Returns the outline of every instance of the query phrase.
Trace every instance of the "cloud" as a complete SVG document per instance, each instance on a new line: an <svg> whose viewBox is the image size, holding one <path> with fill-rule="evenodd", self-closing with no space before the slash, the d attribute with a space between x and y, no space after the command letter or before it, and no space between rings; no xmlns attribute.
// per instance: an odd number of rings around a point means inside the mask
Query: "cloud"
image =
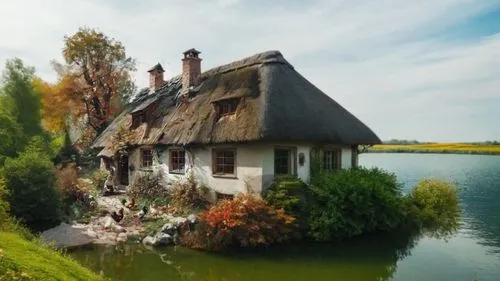
<svg viewBox="0 0 500 281"><path fill-rule="evenodd" d="M270 49L279 49L299 72L357 116L384 139L393 137L448 141L457 140L500 139L500 128L494 123L500 116L491 105L500 102L500 39L499 30L485 37L480 34L463 36L458 31L451 34L448 30L473 22L487 12L500 8L498 1L481 0L403 1L380 0L338 1L276 1L250 0L128 1L102 1L22 0L0 2L0 55L0 62L16 55L35 66L42 77L53 81L56 77L48 62L52 59L60 59L63 36L74 33L80 25L96 27L124 43L129 54L138 60L138 72L134 75L140 87L147 85L147 69L159 61L166 68L168 77L181 72L181 52L194 46L202 51L204 69Z"/></svg>

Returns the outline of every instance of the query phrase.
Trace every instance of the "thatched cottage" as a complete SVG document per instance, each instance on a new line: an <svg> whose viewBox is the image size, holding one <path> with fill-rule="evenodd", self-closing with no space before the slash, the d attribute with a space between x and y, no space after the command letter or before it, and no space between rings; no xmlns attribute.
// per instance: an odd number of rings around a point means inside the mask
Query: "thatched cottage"
<svg viewBox="0 0 500 281"><path fill-rule="evenodd" d="M167 182L184 178L191 174L200 182L211 188L220 196L250 191L261 192L268 186L276 175L292 174L308 182L310 177L312 151L320 151L324 169L331 170L356 166L358 157L357 146L363 144L377 144L381 141L369 128L344 108L304 78L284 58L279 51L268 51L202 72L200 52L191 48L182 54L182 74L165 81L162 66L158 64L149 70L149 87L141 91L130 105L103 132L96 140L92 147L103 149L99 153L103 167L113 165L116 169L117 182L124 185L129 184L137 173L160 170Z"/></svg>

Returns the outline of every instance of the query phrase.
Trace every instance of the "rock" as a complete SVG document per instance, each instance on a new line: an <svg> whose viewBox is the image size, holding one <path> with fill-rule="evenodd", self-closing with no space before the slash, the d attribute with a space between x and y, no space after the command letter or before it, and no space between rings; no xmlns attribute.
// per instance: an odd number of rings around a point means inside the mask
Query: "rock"
<svg viewBox="0 0 500 281"><path fill-rule="evenodd" d="M147 236L143 238L142 242L144 245L153 246L155 243L155 238L151 236Z"/></svg>
<svg viewBox="0 0 500 281"><path fill-rule="evenodd" d="M187 218L187 220L191 223L196 223L198 219L198 217L196 215L192 214L190 214Z"/></svg>
<svg viewBox="0 0 500 281"><path fill-rule="evenodd" d="M119 225L113 224L112 226L112 230L117 233L119 233L126 232L126 231L123 227Z"/></svg>
<svg viewBox="0 0 500 281"><path fill-rule="evenodd" d="M171 235L175 235L174 234L177 230L177 226L171 223L167 223L161 228L161 232Z"/></svg>
<svg viewBox="0 0 500 281"><path fill-rule="evenodd" d="M128 238L127 234L125 233L120 233L119 235L118 233L117 239L116 237L117 242L126 242Z"/></svg>
<svg viewBox="0 0 500 281"><path fill-rule="evenodd" d="M172 243L172 236L168 234L162 232L158 232L155 236L154 238L156 243L153 244L154 246L159 245L170 245L168 244Z"/></svg>
<svg viewBox="0 0 500 281"><path fill-rule="evenodd" d="M177 227L179 227L185 223L187 219L183 217L175 217L171 219L171 222Z"/></svg>
<svg viewBox="0 0 500 281"><path fill-rule="evenodd" d="M90 229L88 229L86 234L91 238L93 239L97 238L98 235L96 234L98 233Z"/></svg>

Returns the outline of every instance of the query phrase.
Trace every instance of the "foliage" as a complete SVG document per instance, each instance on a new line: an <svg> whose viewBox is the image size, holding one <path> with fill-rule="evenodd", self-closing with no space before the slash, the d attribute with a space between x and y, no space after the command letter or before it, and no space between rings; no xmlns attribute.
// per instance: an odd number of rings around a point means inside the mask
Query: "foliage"
<svg viewBox="0 0 500 281"><path fill-rule="evenodd" d="M14 157L21 148L21 146L24 140L23 135L22 128L17 122L4 108L0 107L0 164L1 166L6 156L7 157Z"/></svg>
<svg viewBox="0 0 500 281"><path fill-rule="evenodd" d="M102 190L103 187L106 180L110 173L101 169L95 169L90 175L90 179L92 182L92 183L94 190Z"/></svg>
<svg viewBox="0 0 500 281"><path fill-rule="evenodd" d="M127 149L131 143L134 139L134 132L126 127L122 125L122 126L118 127L116 132L111 138L111 143L110 148L120 154L123 154L127 152Z"/></svg>
<svg viewBox="0 0 500 281"><path fill-rule="evenodd" d="M21 126L23 131L27 138L42 133L40 109L40 96L31 85L34 77L34 68L25 66L23 62L20 59L16 58L7 61L2 79L3 85L2 93L8 105L9 114L14 117L17 123Z"/></svg>
<svg viewBox="0 0 500 281"><path fill-rule="evenodd" d="M5 232L0 232L0 280L76 280L95 281L103 279L82 266L75 261L61 253L40 245L37 241L28 241L23 239L17 234Z"/></svg>
<svg viewBox="0 0 500 281"><path fill-rule="evenodd" d="M0 230L4 229L4 224L10 220L8 213L10 208L8 201L7 202L8 198L9 192L6 186L5 181L4 179L0 177Z"/></svg>
<svg viewBox="0 0 500 281"><path fill-rule="evenodd" d="M132 182L129 186L127 190L127 194L130 198L143 199L149 201L153 201L159 198L169 197L169 193L167 189L161 184L162 178L162 174L158 171L141 171L137 172Z"/></svg>
<svg viewBox="0 0 500 281"><path fill-rule="evenodd" d="M262 199L253 195L247 194L245 195L241 194L236 196L233 200L222 200L208 210L200 213L200 222L195 232L188 232L183 237L183 242L190 247L211 250L222 250L237 246L246 247L251 247L286 242L295 236L294 227L294 218L286 214L283 209L276 209L268 204Z"/></svg>
<svg viewBox="0 0 500 281"><path fill-rule="evenodd" d="M72 112L76 118L80 118L86 115L90 128L97 133L101 132L119 111L122 103L135 89L130 74L135 68L135 62L127 56L123 44L95 29L87 28L80 28L75 34L65 37L63 55L66 65L56 65L56 69L59 73L61 83L71 87L60 87L67 99L72 101Z"/></svg>
<svg viewBox="0 0 500 281"><path fill-rule="evenodd" d="M173 184L171 192L171 202L174 207L178 212L195 210L202 209L206 208L208 204L206 197L208 192L208 188L204 186L198 186L192 175L190 176L187 181L178 181Z"/></svg>
<svg viewBox="0 0 500 281"><path fill-rule="evenodd" d="M9 199L12 215L19 219L30 228L37 231L56 225L59 222L61 202L59 193L55 187L55 179L53 166L48 155L43 152L43 148L39 147L37 142L32 142L27 148L18 158L11 158L7 159L1 173L11 194Z"/></svg>
<svg viewBox="0 0 500 281"><path fill-rule="evenodd" d="M281 177L276 177L270 187L264 192L264 198L268 203L276 208L285 210L289 214L295 217L298 223L302 226L306 225L311 197L310 192L306 184L298 178L294 176L279 176Z"/></svg>
<svg viewBox="0 0 500 281"><path fill-rule="evenodd" d="M57 179L57 187L62 196L66 213L74 217L78 217L95 209L96 205L91 194L92 190L83 180L79 179L77 168L75 163L70 163L57 169L55 174Z"/></svg>
<svg viewBox="0 0 500 281"><path fill-rule="evenodd" d="M70 96L67 93L72 91L75 87L73 80L63 76L57 83L53 84L44 81L37 77L33 81L33 87L39 94L41 99L42 117L42 124L45 130L55 133L64 131L66 128L66 121L73 107L76 103L75 97Z"/></svg>
<svg viewBox="0 0 500 281"><path fill-rule="evenodd" d="M342 170L331 173L324 173L314 178L311 187L315 201L310 205L311 210L309 219L310 235L317 240L341 239L377 231L387 231L397 228L403 221L405 216L403 199L395 175L378 169L370 169L361 168L357 169Z"/></svg>
<svg viewBox="0 0 500 281"><path fill-rule="evenodd" d="M435 230L436 228L440 229L453 230L457 228L460 215L460 204L458 196L458 189L449 183L435 179L424 179L419 182L412 190L408 196L410 207L410 211L411 219L426 230L426 229Z"/></svg>

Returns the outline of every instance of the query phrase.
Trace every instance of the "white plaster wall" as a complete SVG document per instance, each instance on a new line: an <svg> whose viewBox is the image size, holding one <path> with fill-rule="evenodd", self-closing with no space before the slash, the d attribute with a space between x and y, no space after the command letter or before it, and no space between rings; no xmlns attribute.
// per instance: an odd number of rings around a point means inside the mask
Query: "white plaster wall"
<svg viewBox="0 0 500 281"><path fill-rule="evenodd" d="M295 147L295 155L294 157L297 176L305 182L310 182L310 154L313 146L310 144L302 144L296 145L280 143L272 144L245 144L221 146L209 146L190 149L186 149L185 174L169 174L169 149L167 148L160 150L154 148L153 159L153 169L162 171L165 185L180 180L186 179L188 175L192 172L197 181L211 188L215 191L226 194L233 194L251 192L260 193L266 189L271 183L274 178L274 150L276 146L280 146ZM236 149L236 178L213 177L212 173L212 148L223 147ZM134 171L129 174L129 182L132 182L135 174L141 171L140 147L129 152L129 161L134 167ZM341 168L351 168L352 147L342 147L341 164ZM302 166L299 163L299 154L304 153L304 162Z"/></svg>
<svg viewBox="0 0 500 281"><path fill-rule="evenodd" d="M262 164L264 151L262 146L256 145L238 145L225 147L236 149L236 178L217 177L212 175L212 149L218 146L209 146L192 150L193 160L194 164L192 169L195 177L199 182L203 183L217 192L227 194L232 194L252 192L259 193L262 189Z"/></svg>
<svg viewBox="0 0 500 281"><path fill-rule="evenodd" d="M341 158L341 168L346 169L347 169L351 168L352 164L352 149L349 147L343 147L341 151L342 151Z"/></svg>
<svg viewBox="0 0 500 281"><path fill-rule="evenodd" d="M311 146L302 145L297 147L297 155L296 159L297 163L296 162L297 168L297 176L305 182L309 182L310 178L310 156ZM299 157L300 153L304 153L304 162L302 166L299 163Z"/></svg>

